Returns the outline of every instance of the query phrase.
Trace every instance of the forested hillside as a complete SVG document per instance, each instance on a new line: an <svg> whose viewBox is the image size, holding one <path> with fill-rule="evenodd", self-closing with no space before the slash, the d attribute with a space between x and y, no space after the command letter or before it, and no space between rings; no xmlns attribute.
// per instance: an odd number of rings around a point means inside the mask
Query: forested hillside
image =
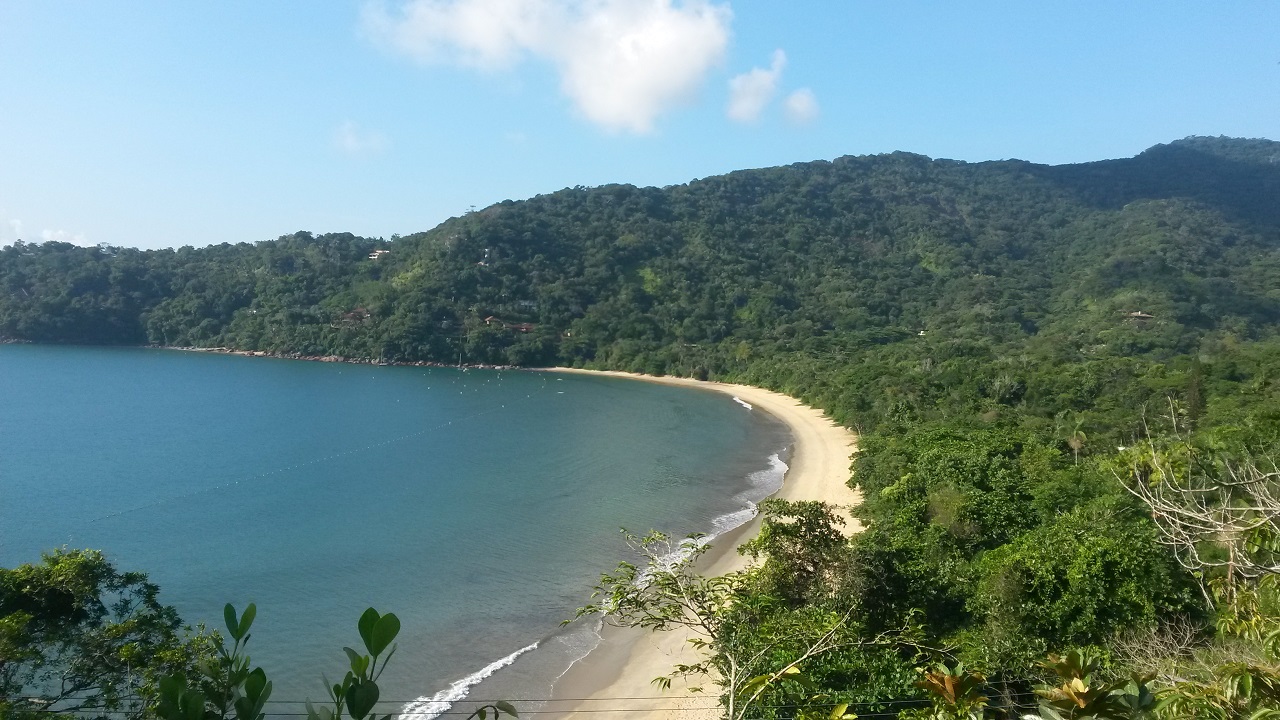
<svg viewBox="0 0 1280 720"><path fill-rule="evenodd" d="M769 671L800 656L811 634L837 625L848 642L805 663L823 698L862 703L860 713L899 712L934 696L916 683L936 661L976 684L993 713L1028 709L1033 684L1056 677L1041 665L1048 654L1083 648L1101 658L1094 680L1140 670L1161 693L1186 682L1225 718L1280 704L1275 589L1278 515L1250 514L1248 533L1219 532L1178 546L1134 489L1169 482L1214 487L1214 479L1254 469L1266 476L1280 432L1280 142L1190 137L1122 160L1053 167L1013 160L970 164L896 152L740 172L665 188L574 188L469 213L423 233L388 240L300 233L269 242L157 251L21 243L0 250L0 337L21 341L213 347L379 360L582 366L741 381L801 396L863 434L853 481L862 487L867 531L851 542L807 553L805 542L768 545L766 570L743 588L726 644ZM782 684L761 697L760 716L791 716L815 691ZM765 525L776 532L826 521L799 508L775 508ZM1260 678L1245 695L1229 692L1224 656ZM1236 553L1249 553L1265 571L1244 573ZM1168 645L1171 624L1187 630L1185 646Z"/></svg>

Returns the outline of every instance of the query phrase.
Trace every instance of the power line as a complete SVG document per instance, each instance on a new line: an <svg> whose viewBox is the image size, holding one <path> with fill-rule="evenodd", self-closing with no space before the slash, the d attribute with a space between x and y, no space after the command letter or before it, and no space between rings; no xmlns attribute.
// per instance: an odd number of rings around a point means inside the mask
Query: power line
<svg viewBox="0 0 1280 720"><path fill-rule="evenodd" d="M522 709L520 714L587 713L614 712L634 712L721 709L721 704L711 705L660 707L629 707L617 706L576 709L556 708ZM613 702L704 700L709 696L680 696L599 697L595 698L509 698L501 700L512 704L521 703ZM812 704L786 703L755 705L762 709L800 709L809 707L844 704L850 708L923 705L930 704L934 701L926 698L905 698L873 701L832 702ZM443 710L404 711L392 713L404 717L459 715L470 715L472 711L451 708ZM1040 700L1041 696L1033 692L1018 692L1000 696L1015 700L1030 699ZM132 715L136 710L115 710L87 708L82 710L107 715ZM452 702L474 706L492 705L500 700L467 699ZM278 717L307 716L306 712L273 712L267 714ZM391 700L380 700L376 706L393 705L415 701ZM300 705L307 701L291 700L269 700L268 703L288 703ZM897 713L873 713L862 712L859 717L874 717L878 715L896 716ZM48 713L75 712L44 708L31 711ZM37 698L16 698L20 700L32 700Z"/></svg>
<svg viewBox="0 0 1280 720"><path fill-rule="evenodd" d="M490 704L502 701L511 703L578 702L620 702L695 699L711 697L710 693L684 695L630 696L602 696L579 698L542 697L534 698L475 698L469 697L452 702L464 702L472 704ZM887 704L925 703L931 702L929 698L902 698L870 701L848 702L849 706L865 706ZM380 699L376 705L386 705L427 701L419 697L408 700L394 699ZM1035 692L1020 691L1006 694L1000 692L999 697L1041 697ZM303 704L310 699L269 699L267 703L290 703ZM96 697L63 697L58 701L79 701L92 700ZM45 699L37 696L24 696L13 699L24 701L41 701ZM770 705L769 707L801 707L794 705Z"/></svg>
<svg viewBox="0 0 1280 720"><path fill-rule="evenodd" d="M722 705L672 706L666 707L601 707L588 710L523 710L517 709L521 716L538 715L597 715L601 712L685 712L705 710L723 710ZM475 711L456 710L428 711L396 712L399 717L469 716ZM90 712L97 715L120 716L126 717L136 715L138 711L124 710L83 710L77 712ZM758 705L759 710L800 710L810 705ZM858 717L898 717L900 712L892 711L882 712L859 712ZM307 717L306 712L268 712L267 717ZM30 710L27 712L41 712L52 715L75 711L43 710ZM820 703L819 708L838 703ZM884 702L883 705L900 705L896 702Z"/></svg>

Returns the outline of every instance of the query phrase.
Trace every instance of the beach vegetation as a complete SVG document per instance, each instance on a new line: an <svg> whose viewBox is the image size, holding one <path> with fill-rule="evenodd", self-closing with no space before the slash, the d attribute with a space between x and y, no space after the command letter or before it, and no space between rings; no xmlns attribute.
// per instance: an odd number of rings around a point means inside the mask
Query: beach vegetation
<svg viewBox="0 0 1280 720"><path fill-rule="evenodd" d="M695 565L709 548L698 535L678 541L656 530L641 537L624 531L627 544L636 556L635 561L623 561L614 572L603 575L592 595L593 602L578 609L575 617L599 615L605 623L620 627L637 627L655 631L684 630L699 659L674 666L670 674L654 679L654 684L663 689L669 688L674 678L709 678L718 687L739 688L744 682L736 655L727 658L723 668L715 653L722 647L727 610L745 576L741 572L710 576L695 572Z"/></svg>
<svg viewBox="0 0 1280 720"><path fill-rule="evenodd" d="M642 537L627 533L627 542L637 556L636 561L622 561L614 573L605 574L595 589L594 602L577 610L578 617L599 615L606 624L660 631L683 630L694 660L674 664L670 673L653 679L654 686L669 691L675 679L684 679L689 693L716 693L731 720L756 716L765 697L795 696L789 707L811 711L822 708L822 717L845 717L848 705L826 692L802 669L812 660L840 648L892 645L887 635L867 640L849 626L849 617L825 612L807 612L802 621L761 631L761 626L745 619L762 608L743 606L744 601L760 600L743 593L750 574L745 572L710 575L697 572L697 563L709 547L698 535L677 542L663 533L652 532ZM820 504L778 504L773 505L776 514L796 509L829 530L835 518ZM770 537L778 538L794 528L787 526L773 532Z"/></svg>
<svg viewBox="0 0 1280 720"><path fill-rule="evenodd" d="M139 572L119 572L100 551L61 549L46 554L41 563L0 570L0 718L7 720L62 720L123 717L168 720L265 720L273 686L263 667L252 667L247 648L258 609L252 602L239 614L230 603L223 609L229 649L221 633L183 627L174 608L159 603L159 588ZM374 713L381 693L377 682L394 652L400 625L397 616L368 608L357 623L365 654L344 646L350 668L339 683L324 682L332 706L305 704L308 720L388 720L396 713ZM515 706L499 700L473 709L468 718L519 717Z"/></svg>

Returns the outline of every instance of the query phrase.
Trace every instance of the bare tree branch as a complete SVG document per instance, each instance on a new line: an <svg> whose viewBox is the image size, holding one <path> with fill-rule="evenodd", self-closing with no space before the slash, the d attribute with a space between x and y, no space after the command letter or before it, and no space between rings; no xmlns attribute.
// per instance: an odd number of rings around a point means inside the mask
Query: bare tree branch
<svg viewBox="0 0 1280 720"><path fill-rule="evenodd" d="M1161 449L1149 436L1139 453L1134 453L1128 477L1118 477L1123 487L1147 506L1160 532L1160 542L1172 548L1181 566L1199 575L1203 589L1209 571L1224 575L1229 594L1238 582L1280 574L1280 470L1270 458L1234 460L1202 457L1182 438L1168 450Z"/></svg>

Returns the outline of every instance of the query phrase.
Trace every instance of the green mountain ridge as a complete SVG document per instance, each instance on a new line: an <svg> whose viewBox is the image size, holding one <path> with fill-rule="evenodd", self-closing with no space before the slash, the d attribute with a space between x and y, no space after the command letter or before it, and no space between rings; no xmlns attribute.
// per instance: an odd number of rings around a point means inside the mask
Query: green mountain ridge
<svg viewBox="0 0 1280 720"><path fill-rule="evenodd" d="M962 163L903 153L843 158L728 174L661 189L620 185L568 189L518 202L508 201L445 222L431 231L385 241L340 234L299 233L268 242L152 251L20 243L0 251L0 337L32 341L216 347L309 355L524 365L574 364L703 377L747 374L762 359L799 356L807 363L833 364L898 348L912 355L923 345L967 354L967 346L1047 348L1073 356L1186 353L1216 331L1247 341L1271 336L1280 317L1280 297L1271 281L1280 265L1280 142L1190 137L1130 158L1056 167L1013 161Z"/></svg>
<svg viewBox="0 0 1280 720"><path fill-rule="evenodd" d="M1194 138L1151 149L1133 159L1054 167L1011 161L969 164L905 154L855 157L734 173L661 189L618 186L566 190L520 202L507 201L390 243L342 234L318 236L300 233L271 242L155 251L77 249L55 243L10 246L1 257L0 335L33 341L227 346L414 359L456 360L458 349L474 362L593 359L605 340L561 342L547 332L515 339L481 331L476 323L492 315L549 329L594 331L619 299L658 315L644 327L614 328L608 339L643 343L718 342L733 334L756 340L783 325L786 340L807 340L845 331L939 324L950 310L936 291L986 273L1022 284L1056 280L1081 258L1064 254L1065 246L1093 253L1085 260L1119 262L1118 252L1104 259L1087 246L1095 237L1138 222L1156 226L1142 236L1115 238L1135 251L1158 250L1140 243L1174 243L1168 228L1173 222L1191 232L1196 222L1225 232L1211 251L1219 258L1230 242L1269 248L1280 223L1278 142ZM1044 318L1046 298L1022 296L1019 313ZM358 333L342 327L345 314L362 308L371 312ZM1194 247L1170 248L1174 262L1196 262ZM843 295L832 307L813 307L816 294ZM791 316L787 323L760 323L780 310ZM926 295L901 302L891 295L908 290ZM392 251L375 262L365 257L378 247ZM1095 277L1110 272L1103 262L1093 267ZM458 342L460 331L485 337ZM1013 277L1028 270L1039 279ZM873 276L884 286L866 287Z"/></svg>

